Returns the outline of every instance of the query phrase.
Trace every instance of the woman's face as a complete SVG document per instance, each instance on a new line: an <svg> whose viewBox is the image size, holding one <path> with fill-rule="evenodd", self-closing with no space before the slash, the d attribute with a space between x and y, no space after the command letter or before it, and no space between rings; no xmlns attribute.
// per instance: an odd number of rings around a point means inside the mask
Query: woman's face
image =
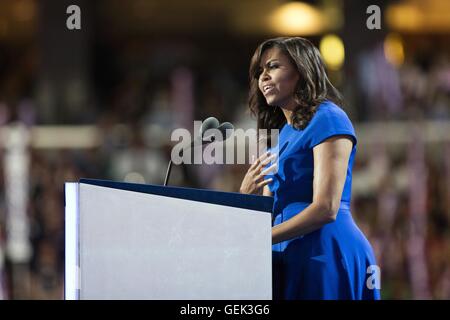
<svg viewBox="0 0 450 320"><path fill-rule="evenodd" d="M296 68L285 54L281 50L276 47L273 47L264 51L261 57L260 70L261 72L259 76L258 85L260 90L264 96L268 105L273 106L277 106L289 110L293 110L296 105L294 98L294 93L300 77Z"/></svg>

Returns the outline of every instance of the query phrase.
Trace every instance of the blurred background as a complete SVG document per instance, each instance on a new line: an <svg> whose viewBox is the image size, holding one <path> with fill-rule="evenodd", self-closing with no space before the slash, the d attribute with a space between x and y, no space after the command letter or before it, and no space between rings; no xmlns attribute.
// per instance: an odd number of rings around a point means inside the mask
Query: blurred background
<svg viewBox="0 0 450 320"><path fill-rule="evenodd" d="M193 131L193 121L212 116L241 128L256 128L256 123L247 110L249 61L257 45L268 37L291 35L307 37L319 47L326 62L331 80L345 97L344 109L353 121L359 140L353 180L352 215L372 243L381 271L383 299L450 299L450 2L446 0L400 0L396 1L340 0L291 1L277 0L95 0L0 0L0 299L62 299L64 279L64 182L87 178L105 179L162 185L171 149L170 135L173 129L182 127ZM247 169L245 165L191 165L173 167L171 185L237 192ZM66 8L74 3L81 8L81 30L68 30ZM380 10L380 29L369 30L367 22L376 11L366 11L374 3Z"/></svg>

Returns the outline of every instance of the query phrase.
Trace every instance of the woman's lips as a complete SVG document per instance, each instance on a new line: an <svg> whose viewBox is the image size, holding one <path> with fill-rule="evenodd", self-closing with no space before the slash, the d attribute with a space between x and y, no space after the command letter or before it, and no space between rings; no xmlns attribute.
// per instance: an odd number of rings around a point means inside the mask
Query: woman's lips
<svg viewBox="0 0 450 320"><path fill-rule="evenodd" d="M273 93L274 89L275 91L275 86L271 85L266 85L268 86L264 86L263 89L264 95L266 95L272 93Z"/></svg>

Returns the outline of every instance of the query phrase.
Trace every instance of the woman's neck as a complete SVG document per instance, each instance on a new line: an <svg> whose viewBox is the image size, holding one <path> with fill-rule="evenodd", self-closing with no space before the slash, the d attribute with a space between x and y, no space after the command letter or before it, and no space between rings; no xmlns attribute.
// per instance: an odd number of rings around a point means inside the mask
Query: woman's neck
<svg viewBox="0 0 450 320"><path fill-rule="evenodd" d="M292 117L293 113L297 106L297 104L294 99L290 99L286 105L282 107L281 108L282 111L285 117L288 124L291 125L292 125Z"/></svg>
<svg viewBox="0 0 450 320"><path fill-rule="evenodd" d="M290 110L289 110L282 108L282 111L285 117L288 124L291 125L292 125L292 119L291 121L293 112Z"/></svg>

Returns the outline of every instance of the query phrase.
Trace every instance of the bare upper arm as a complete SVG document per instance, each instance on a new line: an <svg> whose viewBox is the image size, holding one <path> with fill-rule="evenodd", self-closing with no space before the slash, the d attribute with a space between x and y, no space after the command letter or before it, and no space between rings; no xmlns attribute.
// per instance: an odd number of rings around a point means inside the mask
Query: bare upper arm
<svg viewBox="0 0 450 320"><path fill-rule="evenodd" d="M334 215L337 214L339 207L346 178L349 159L353 145L350 136L340 135L329 138L313 148L314 162L313 195L313 202L322 205Z"/></svg>

